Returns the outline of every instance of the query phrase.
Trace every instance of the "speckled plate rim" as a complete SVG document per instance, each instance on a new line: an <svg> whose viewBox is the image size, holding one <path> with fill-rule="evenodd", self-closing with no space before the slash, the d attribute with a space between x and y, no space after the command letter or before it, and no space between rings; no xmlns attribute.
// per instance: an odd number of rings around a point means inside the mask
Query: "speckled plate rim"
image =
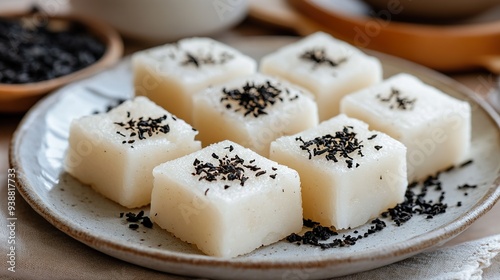
<svg viewBox="0 0 500 280"><path fill-rule="evenodd" d="M409 257L426 250L439 245L461 233L475 221L491 209L500 198L500 174L496 175L494 182L490 185L482 198L468 211L458 218L427 233L409 239L382 250L370 250L359 252L348 258L332 256L326 258L295 261L284 260L280 261L266 261L242 259L232 259L216 258L200 255L195 256L186 254L171 252L152 252L138 246L130 246L104 239L97 233L89 232L82 228L70 227L48 207L34 190L26 178L22 176L24 172L18 150L28 125L44 110L59 98L65 92L61 90L46 97L32 108L22 120L12 139L9 154L10 166L18 170L18 191L33 209L57 228L75 239L93 248L115 257L147 267L155 268L157 263L167 263L171 265L191 265L209 267L216 269L222 269L231 268L256 271L265 270L282 270L289 269L293 270L314 269L342 267L343 265L357 263L365 265L363 270L379 267L383 264L388 264ZM478 105L480 110L484 111L495 125L500 132L500 118L495 112L490 105L464 86L448 77L429 69L404 60L380 53L370 52L370 54L378 56L382 61L386 61L409 68L446 86L454 88L461 93L471 102ZM285 40L280 37L272 37L259 40ZM239 41L229 41L228 43L238 48ZM347 274L362 271L358 269L342 273ZM258 41L258 38L251 38L244 41ZM375 260L379 261L377 265L369 265ZM131 258L141 258L136 261L131 261ZM198 275L194 270L192 275Z"/></svg>

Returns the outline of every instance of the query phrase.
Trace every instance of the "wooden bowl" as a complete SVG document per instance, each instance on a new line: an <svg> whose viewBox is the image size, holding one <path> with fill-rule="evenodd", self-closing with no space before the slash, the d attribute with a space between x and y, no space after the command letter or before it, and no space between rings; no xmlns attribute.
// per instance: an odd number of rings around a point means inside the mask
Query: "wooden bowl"
<svg viewBox="0 0 500 280"><path fill-rule="evenodd" d="M403 19L408 19L420 21L422 20L441 21L445 21L463 19L477 15L499 4L500 4L500 0L477 0L473 1L467 0L442 0L438 1L434 0L420 0L416 1L406 1L400 6L404 7L395 17ZM388 10L389 5L393 5L394 0L362 0L378 11Z"/></svg>
<svg viewBox="0 0 500 280"><path fill-rule="evenodd" d="M307 0L287 0L289 4L302 14L316 22L319 29L329 33L340 39L360 47L371 49L401 57L437 70L447 72L467 71L482 68L496 74L500 74L500 21L463 25L430 25L391 21L387 21L362 15L354 16L341 13L332 9L328 9L321 5L319 1Z"/></svg>
<svg viewBox="0 0 500 280"><path fill-rule="evenodd" d="M57 15L53 16L48 16L47 20L59 20L75 22L79 23L86 27L88 31L102 41L106 48L105 52L101 58L96 62L82 69L69 74L52 79L38 82L22 84L4 84L0 83L0 112L9 113L18 113L26 111L44 95L62 86L75 81L92 75L112 65L121 58L123 51L123 42L117 31L105 23L84 17L72 15ZM23 16L23 14L17 14L11 13L2 15L5 17L10 17L14 18Z"/></svg>

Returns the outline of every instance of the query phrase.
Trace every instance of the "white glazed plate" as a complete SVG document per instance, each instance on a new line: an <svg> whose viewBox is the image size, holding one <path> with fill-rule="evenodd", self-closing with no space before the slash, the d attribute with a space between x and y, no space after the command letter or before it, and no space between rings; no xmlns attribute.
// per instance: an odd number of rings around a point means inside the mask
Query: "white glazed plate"
<svg viewBox="0 0 500 280"><path fill-rule="evenodd" d="M472 106L472 164L447 172L441 176L448 206L447 212L428 219L423 216L415 216L407 223L398 227L388 220L385 229L359 241L354 246L324 250L306 245L299 246L283 241L256 250L249 254L231 259L211 257L202 254L196 248L177 239L156 225L151 229L140 226L138 230L129 229L124 218L119 217L120 213L130 211L102 197L87 186L83 185L62 170L62 161L67 145L69 123L72 119L98 111L102 111L119 98L128 98L132 96L132 77L130 61L126 59L115 67L89 79L75 83L61 89L38 103L24 118L13 138L10 156L11 164L19 173L19 192L36 211L56 227L72 237L104 253L135 264L162 271L189 276L232 279L250 278L257 279L311 279L333 277L367 270L389 264L442 244L463 231L493 206L500 196L500 129L498 117L493 117L491 108L461 85L442 75L414 64L381 54L375 54L382 60L386 78L402 71L409 73L455 97L469 101ZM291 38L253 38L242 41L228 42L245 53L257 58L291 42ZM468 196L456 187L465 183L478 185L476 189L467 190ZM356 230L365 232L369 224ZM354 229L344 232L352 235ZM456 206L460 200L463 206Z"/></svg>

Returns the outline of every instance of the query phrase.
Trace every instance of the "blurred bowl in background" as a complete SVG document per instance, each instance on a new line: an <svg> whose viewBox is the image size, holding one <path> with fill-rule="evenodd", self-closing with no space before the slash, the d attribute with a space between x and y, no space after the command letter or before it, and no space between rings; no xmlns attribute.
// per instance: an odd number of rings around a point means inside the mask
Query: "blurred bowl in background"
<svg viewBox="0 0 500 280"><path fill-rule="evenodd" d="M500 4L500 0L443 0L439 1L433 0L417 0L413 1L409 0L362 0L377 10L387 10L389 6L396 4L404 9L397 16L402 19L419 20L445 21L462 19L476 15Z"/></svg>
<svg viewBox="0 0 500 280"><path fill-rule="evenodd" d="M58 88L81 79L91 76L113 65L122 57L123 51L123 42L118 32L106 23L85 17L70 15L58 15L52 16L47 14L46 22L69 23L77 23L82 25L88 33L93 35L101 41L105 47L105 51L101 58L93 63L82 69L59 77L40 81L21 84L10 84L0 83L0 113L18 113L25 112L46 94ZM20 19L32 12L5 12L0 13L3 18L9 18ZM17 34L9 34L13 37ZM22 36L18 33L17 36Z"/></svg>
<svg viewBox="0 0 500 280"><path fill-rule="evenodd" d="M125 37L150 43L164 43L174 41L183 37L211 35L236 25L247 15L248 0L116 0L70 0L71 12L78 14L94 17L106 21L113 26Z"/></svg>

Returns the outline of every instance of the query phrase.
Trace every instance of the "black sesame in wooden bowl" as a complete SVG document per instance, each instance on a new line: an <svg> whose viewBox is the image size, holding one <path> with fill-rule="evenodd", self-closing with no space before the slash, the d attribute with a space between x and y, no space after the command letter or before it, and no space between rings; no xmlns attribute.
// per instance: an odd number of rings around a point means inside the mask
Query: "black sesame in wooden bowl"
<svg viewBox="0 0 500 280"><path fill-rule="evenodd" d="M37 10L22 14L0 15L0 112L24 112L45 94L68 83L87 77L115 63L121 56L123 52L123 44L120 37L116 31L104 23L89 19L70 15L51 16Z"/></svg>

